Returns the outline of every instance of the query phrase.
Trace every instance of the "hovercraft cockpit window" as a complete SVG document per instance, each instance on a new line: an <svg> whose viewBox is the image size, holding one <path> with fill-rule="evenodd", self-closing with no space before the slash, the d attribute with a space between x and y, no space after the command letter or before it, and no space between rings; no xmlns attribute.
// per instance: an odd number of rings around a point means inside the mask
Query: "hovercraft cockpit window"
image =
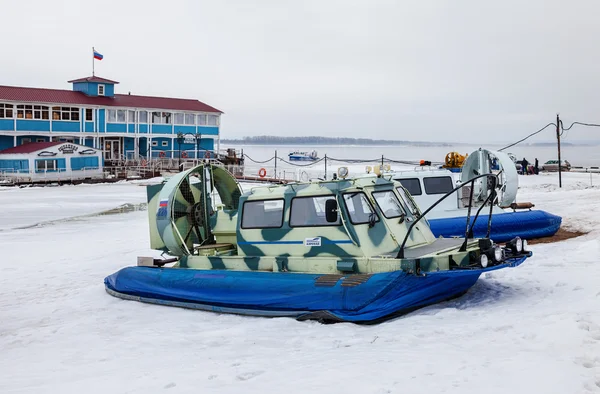
<svg viewBox="0 0 600 394"><path fill-rule="evenodd" d="M354 193L348 193L343 196L346 207L349 214L350 220L353 225L365 224L379 221L379 216L375 212L363 192L356 192Z"/></svg>
<svg viewBox="0 0 600 394"><path fill-rule="evenodd" d="M290 227L319 226L338 226L342 224L339 216L336 222L331 223L326 221L326 210L325 208L327 200L335 200L335 196L331 195L327 196L303 197L294 197L291 202Z"/></svg>
<svg viewBox="0 0 600 394"><path fill-rule="evenodd" d="M243 229L280 228L283 224L284 200L282 199L275 200L246 201L243 205L242 220L241 226Z"/></svg>
<svg viewBox="0 0 600 394"><path fill-rule="evenodd" d="M406 179L395 179L398 181L407 189L412 196L417 196L422 194L422 191L420 181L418 178L410 178Z"/></svg>
<svg viewBox="0 0 600 394"><path fill-rule="evenodd" d="M406 212L395 194L392 190L387 190L389 191L373 192L372 194L375 199L377 204L382 212L386 218L395 218L405 216Z"/></svg>
<svg viewBox="0 0 600 394"><path fill-rule="evenodd" d="M426 194L430 195L433 194L445 194L453 190L454 188L453 182L451 177L447 176L441 177L429 177L423 178L424 185Z"/></svg>

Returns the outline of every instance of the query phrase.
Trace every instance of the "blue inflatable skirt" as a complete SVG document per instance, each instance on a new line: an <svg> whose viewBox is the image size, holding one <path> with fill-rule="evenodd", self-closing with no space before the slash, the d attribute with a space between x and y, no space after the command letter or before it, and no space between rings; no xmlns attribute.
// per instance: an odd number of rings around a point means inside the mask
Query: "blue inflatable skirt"
<svg viewBox="0 0 600 394"><path fill-rule="evenodd" d="M538 210L532 210L530 211L509 212L497 214L493 214L492 219L490 238L496 242L505 242L510 240L517 236L526 239L531 239L550 236L554 235L558 230L561 224L562 218L544 211ZM428 220L432 231L436 237L442 236L445 237L465 237L466 217L453 217L455 218L432 219ZM487 232L488 216L482 211L475 224L474 229L474 238L480 238L485 237Z"/></svg>
<svg viewBox="0 0 600 394"><path fill-rule="evenodd" d="M372 323L461 295L469 289L484 272L521 264L528 256L509 258L505 263L493 267L433 272L422 275L408 274L402 271L389 272L366 275L331 275L279 272L207 270L176 268L127 267L105 278L105 288L109 294L124 299L217 312L259 316L281 317L285 316L305 320L310 319L332 322L342 321Z"/></svg>

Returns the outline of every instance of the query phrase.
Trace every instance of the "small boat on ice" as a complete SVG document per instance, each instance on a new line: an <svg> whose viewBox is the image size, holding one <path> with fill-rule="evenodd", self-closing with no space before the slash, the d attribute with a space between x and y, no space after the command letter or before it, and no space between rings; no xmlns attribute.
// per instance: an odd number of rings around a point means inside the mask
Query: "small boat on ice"
<svg viewBox="0 0 600 394"><path fill-rule="evenodd" d="M235 179L222 168L207 163L174 176L165 184L148 186L148 212L150 224L151 247L175 257L167 260L138 257L138 265L122 269L104 279L108 294L125 299L218 312L260 316L283 316L331 322L345 321L371 323L461 295L471 287L483 272L517 266L531 255L525 242L516 237L505 246L494 244L490 239L435 238L415 201L400 182L378 178L343 179L263 187L243 193ZM494 184L497 175L480 175ZM494 201L495 188L488 188L489 200Z"/></svg>
<svg viewBox="0 0 600 394"><path fill-rule="evenodd" d="M290 161L314 161L318 160L318 155L316 150L314 150L310 152L304 151L295 151L288 153L288 157Z"/></svg>

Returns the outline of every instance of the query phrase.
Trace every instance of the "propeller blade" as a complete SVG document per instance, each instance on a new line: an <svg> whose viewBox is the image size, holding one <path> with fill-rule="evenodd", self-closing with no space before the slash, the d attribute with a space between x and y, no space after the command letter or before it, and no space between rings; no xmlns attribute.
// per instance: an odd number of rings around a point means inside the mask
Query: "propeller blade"
<svg viewBox="0 0 600 394"><path fill-rule="evenodd" d="M181 183L179 189L183 197L190 205L194 205L196 201L194 199L194 195L188 179L188 177L186 177Z"/></svg>

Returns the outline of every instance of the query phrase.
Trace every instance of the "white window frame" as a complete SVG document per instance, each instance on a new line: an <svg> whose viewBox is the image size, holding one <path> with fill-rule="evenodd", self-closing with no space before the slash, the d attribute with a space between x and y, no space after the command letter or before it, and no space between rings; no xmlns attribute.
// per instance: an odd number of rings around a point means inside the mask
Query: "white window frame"
<svg viewBox="0 0 600 394"><path fill-rule="evenodd" d="M181 112L174 112L172 116L173 124L176 125L184 125L185 123L185 114ZM181 117L181 122L178 121L177 117Z"/></svg>
<svg viewBox="0 0 600 394"><path fill-rule="evenodd" d="M16 112L14 104L2 103L0 103L0 119L14 119L16 115ZM11 111L11 116L6 116L6 110Z"/></svg>
<svg viewBox="0 0 600 394"><path fill-rule="evenodd" d="M106 88L104 84L99 84L98 87L98 96L105 96L105 94Z"/></svg>
<svg viewBox="0 0 600 394"><path fill-rule="evenodd" d="M172 125L173 123L173 113L169 111L163 111L158 110L154 111L151 111L151 118L152 124L163 124ZM154 114L158 114L158 120L156 123L154 120ZM170 122L165 122L165 119L169 118Z"/></svg>
<svg viewBox="0 0 600 394"><path fill-rule="evenodd" d="M219 116L217 115L212 114L208 114L206 120L206 125L209 126L219 126ZM209 120L210 119L214 119L214 124L211 124Z"/></svg>
<svg viewBox="0 0 600 394"><path fill-rule="evenodd" d="M153 147L157 147L158 145L158 141L152 141L151 146Z"/></svg>
<svg viewBox="0 0 600 394"><path fill-rule="evenodd" d="M32 139L30 138L22 138L21 141L21 145L25 144L26 143L31 143L32 141Z"/></svg>
<svg viewBox="0 0 600 394"><path fill-rule="evenodd" d="M17 104L14 113L17 119L22 120L37 120L50 121L50 107L42 105L26 104ZM43 118L43 113L46 112L47 118ZM29 111L31 117L29 118L26 116ZM22 117L19 117L19 114L22 114Z"/></svg>
<svg viewBox="0 0 600 394"><path fill-rule="evenodd" d="M95 118L95 112L93 108L84 108L84 121L87 122L94 122ZM87 112L88 110L91 111L92 117L92 119L90 120L87 119Z"/></svg>
<svg viewBox="0 0 600 394"><path fill-rule="evenodd" d="M192 113L184 113L184 121L185 125L195 125L196 123L196 115ZM191 123L188 122L188 119L191 119Z"/></svg>
<svg viewBox="0 0 600 394"><path fill-rule="evenodd" d="M117 110L115 109L106 109L106 122L109 123L117 123ZM111 120L111 113L114 114L113 120Z"/></svg>
<svg viewBox="0 0 600 394"><path fill-rule="evenodd" d="M130 110L132 109L128 110L127 111L127 123L131 123L130 124L136 123L136 120L137 114L135 110ZM133 119L130 118L133 117Z"/></svg>
<svg viewBox="0 0 600 394"><path fill-rule="evenodd" d="M64 107L54 106L50 108L51 118L52 121L61 121L80 122L81 118L81 108L77 107ZM73 113L77 113L78 120L71 119ZM69 113L69 119L62 119L65 113ZM54 113L59 113L59 119L54 119Z"/></svg>
<svg viewBox="0 0 600 394"><path fill-rule="evenodd" d="M162 141L161 146L164 147L168 147L168 141Z"/></svg>
<svg viewBox="0 0 600 394"><path fill-rule="evenodd" d="M36 159L35 162L35 171L38 172L56 171L58 170L57 165L57 160L55 159ZM43 169L38 167L39 163L44 163ZM50 169L48 165L49 163L53 163L52 164Z"/></svg>
<svg viewBox="0 0 600 394"><path fill-rule="evenodd" d="M206 126L207 124L207 115L205 114L198 114L197 117L197 123L195 124L202 126ZM204 120L201 120L202 119Z"/></svg>
<svg viewBox="0 0 600 394"><path fill-rule="evenodd" d="M141 110L143 111L138 111L137 115L138 123L143 124L148 124L149 112L150 111ZM145 120L146 121L142 121L140 116L142 113L146 113Z"/></svg>

